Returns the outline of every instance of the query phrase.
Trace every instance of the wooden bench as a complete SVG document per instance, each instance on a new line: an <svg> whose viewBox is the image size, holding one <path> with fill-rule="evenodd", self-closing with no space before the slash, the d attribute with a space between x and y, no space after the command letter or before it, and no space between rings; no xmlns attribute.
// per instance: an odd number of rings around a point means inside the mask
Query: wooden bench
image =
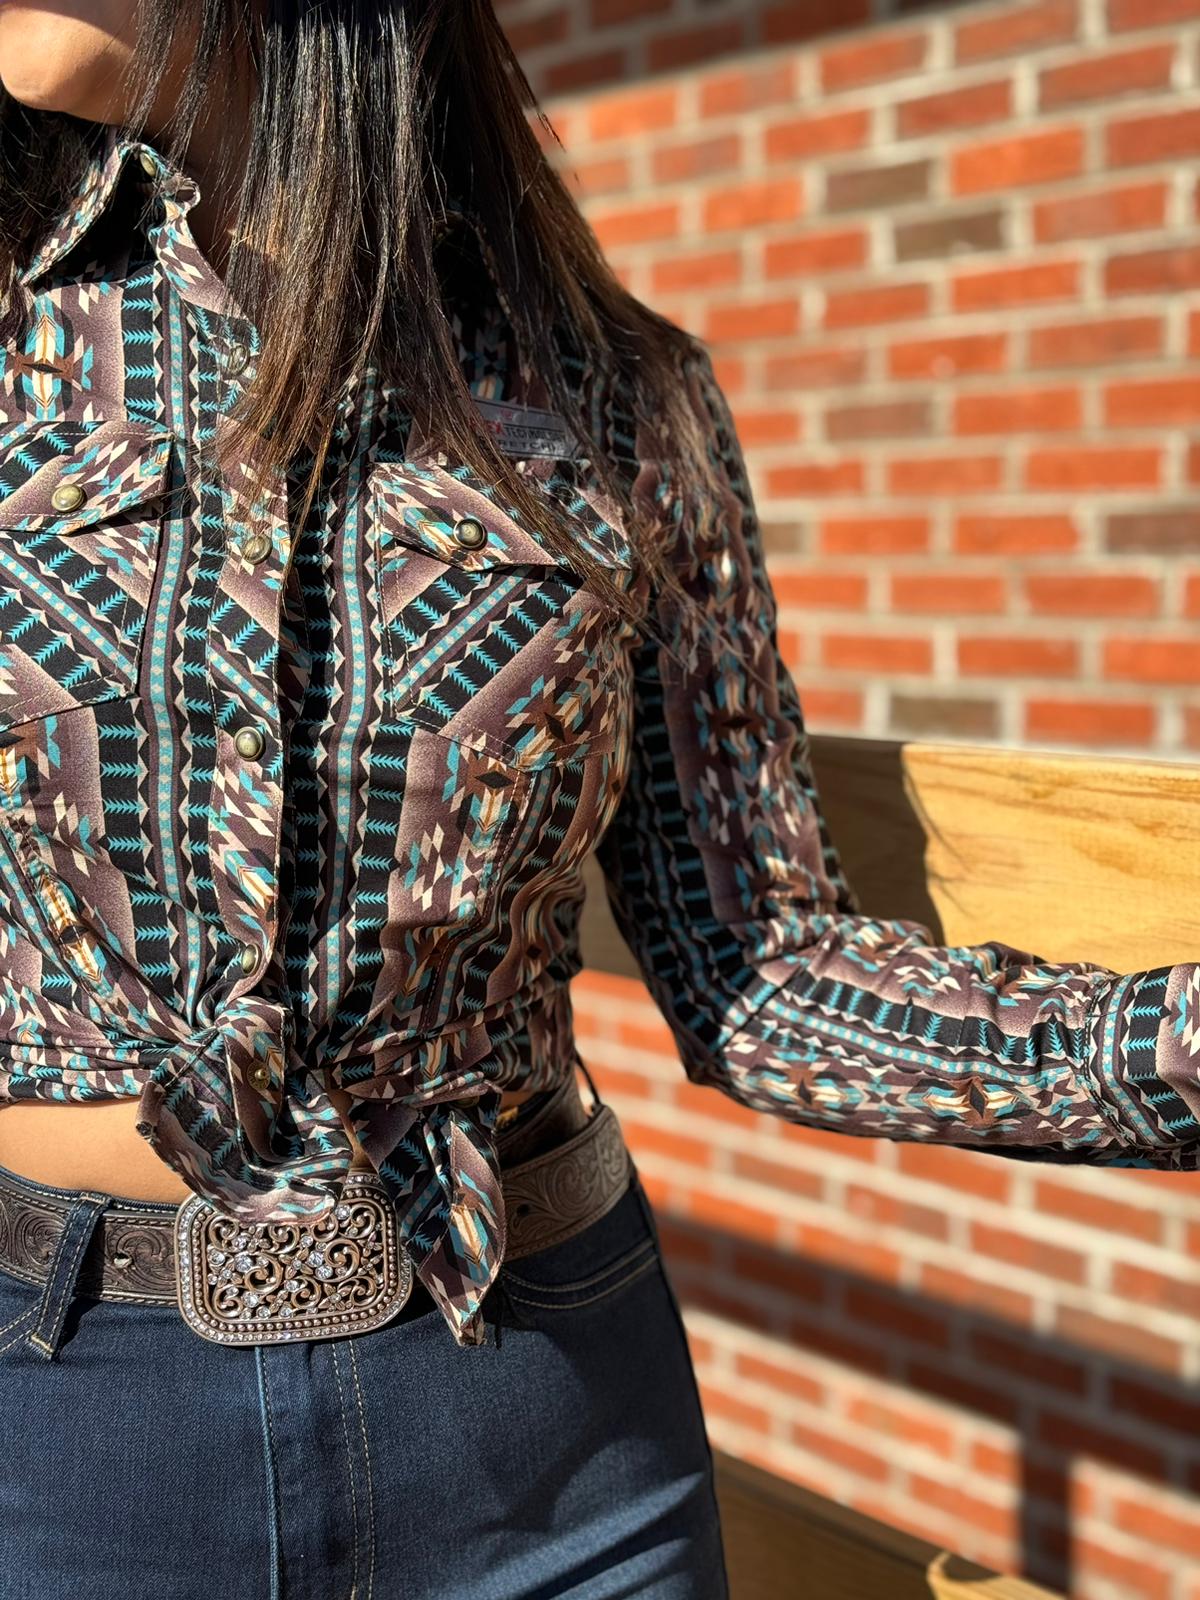
<svg viewBox="0 0 1200 1600"><path fill-rule="evenodd" d="M1200 766L1125 758L813 736L813 763L830 827L866 913L918 919L946 945L999 939L1052 960L1094 960L1122 972L1188 959L1200 952L1200 896L1179 862L1195 858L1200 796ZM948 1553L718 1452L720 1493L734 1600L783 1600L802 1593L813 1600L895 1600L933 1596L940 1600L1045 1600L1048 1591L1010 1577L989 1574ZM581 937L589 967L637 977L631 955L612 923L598 871L591 861Z"/></svg>

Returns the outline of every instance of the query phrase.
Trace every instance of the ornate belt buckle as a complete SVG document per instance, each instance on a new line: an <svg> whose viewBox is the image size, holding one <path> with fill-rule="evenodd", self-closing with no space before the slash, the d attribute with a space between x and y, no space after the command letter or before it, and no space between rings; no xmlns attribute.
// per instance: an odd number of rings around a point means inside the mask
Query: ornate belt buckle
<svg viewBox="0 0 1200 1600"><path fill-rule="evenodd" d="M218 1211L207 1198L194 1194L180 1204L173 1223L177 1299L183 1319L202 1337L225 1344L263 1344L306 1339L337 1338L379 1327L393 1317L410 1297L413 1279L412 1262L398 1244L395 1210L375 1172L350 1171L335 1209L316 1222L242 1224Z"/></svg>

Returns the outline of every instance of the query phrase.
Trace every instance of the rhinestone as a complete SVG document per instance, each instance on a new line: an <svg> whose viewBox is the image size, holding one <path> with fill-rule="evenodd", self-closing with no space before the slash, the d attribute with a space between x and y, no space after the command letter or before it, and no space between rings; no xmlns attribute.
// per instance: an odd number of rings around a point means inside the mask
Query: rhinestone
<svg viewBox="0 0 1200 1600"><path fill-rule="evenodd" d="M226 1254L223 1250L215 1249L210 1254L210 1258L212 1262L218 1265L222 1264L227 1259Z"/></svg>
<svg viewBox="0 0 1200 1600"><path fill-rule="evenodd" d="M344 1220L351 1215L351 1208L345 1204L340 1204L336 1206L334 1214L338 1220Z"/></svg>
<svg viewBox="0 0 1200 1600"><path fill-rule="evenodd" d="M315 1266L324 1262L324 1256L320 1250L314 1249L309 1252L307 1259L309 1263Z"/></svg>
<svg viewBox="0 0 1200 1600"><path fill-rule="evenodd" d="M334 1273L334 1268L323 1262L316 1267L316 1271L319 1278L325 1280L333 1277Z"/></svg>
<svg viewBox="0 0 1200 1600"><path fill-rule="evenodd" d="M306 1233L300 1238L300 1246L306 1249L312 1246L313 1242L313 1238L311 1234Z"/></svg>
<svg viewBox="0 0 1200 1600"><path fill-rule="evenodd" d="M248 1293L245 1298L245 1303L249 1306L254 1306L258 1305L260 1297L254 1293Z"/></svg>
<svg viewBox="0 0 1200 1600"><path fill-rule="evenodd" d="M238 1270L244 1272L250 1270L254 1264L254 1258L249 1252L241 1251L235 1258L234 1263Z"/></svg>
<svg viewBox="0 0 1200 1600"><path fill-rule="evenodd" d="M51 504L56 511L69 512L78 509L86 499L86 491L77 483L64 483L55 488L51 496Z"/></svg>
<svg viewBox="0 0 1200 1600"><path fill-rule="evenodd" d="M284 1303L280 1308L280 1316L290 1317L295 1315L295 1309L292 1305Z"/></svg>
<svg viewBox="0 0 1200 1600"><path fill-rule="evenodd" d="M270 1306L264 1305L258 1308L257 1315L260 1318L265 1318L271 1315Z"/></svg>

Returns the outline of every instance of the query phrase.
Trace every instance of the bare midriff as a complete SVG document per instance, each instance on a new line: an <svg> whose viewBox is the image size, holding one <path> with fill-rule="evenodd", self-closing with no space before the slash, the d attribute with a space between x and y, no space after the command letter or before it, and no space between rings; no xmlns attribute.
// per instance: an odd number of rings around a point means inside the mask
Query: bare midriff
<svg viewBox="0 0 1200 1600"><path fill-rule="evenodd" d="M83 1188L131 1198L172 1202L185 1199L193 1192L136 1130L138 1099L132 1098L81 1103L18 1101L0 1107L0 1166L38 1182L60 1187ZM501 1110L528 1098L533 1090L510 1090L502 1095ZM350 1097L335 1088L329 1096L345 1119ZM365 1154L351 1132L355 1165L370 1166Z"/></svg>

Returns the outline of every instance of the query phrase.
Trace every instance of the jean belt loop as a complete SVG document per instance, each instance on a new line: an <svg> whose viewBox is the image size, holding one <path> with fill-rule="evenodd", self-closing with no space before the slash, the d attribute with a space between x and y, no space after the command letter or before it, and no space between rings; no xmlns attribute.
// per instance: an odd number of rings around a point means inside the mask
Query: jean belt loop
<svg viewBox="0 0 1200 1600"><path fill-rule="evenodd" d="M78 1191L74 1197L64 1225L56 1241L40 1302L31 1328L25 1337L30 1347L47 1360L54 1358L58 1349L66 1315L97 1220L110 1202L110 1195L89 1191Z"/></svg>
<svg viewBox="0 0 1200 1600"><path fill-rule="evenodd" d="M590 1088L593 1099L593 1112L604 1103L590 1072L587 1066L576 1048L574 1052L574 1062L577 1068L582 1071Z"/></svg>

